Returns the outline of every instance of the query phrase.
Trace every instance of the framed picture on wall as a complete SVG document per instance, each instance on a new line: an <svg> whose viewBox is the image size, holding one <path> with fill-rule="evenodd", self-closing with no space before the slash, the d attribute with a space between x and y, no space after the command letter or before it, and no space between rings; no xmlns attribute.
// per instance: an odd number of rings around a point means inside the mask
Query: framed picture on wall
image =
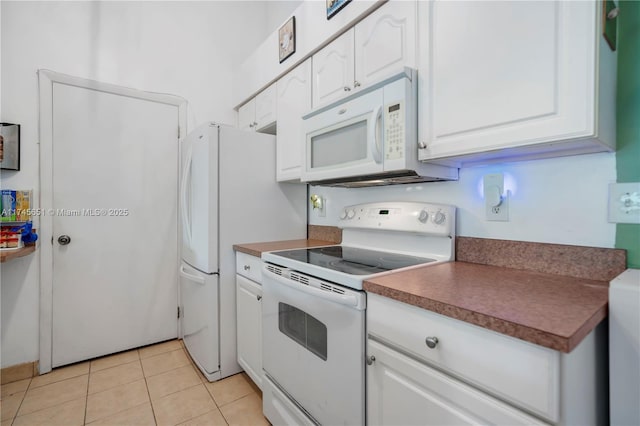
<svg viewBox="0 0 640 426"><path fill-rule="evenodd" d="M328 20L336 14L349 3L350 3L351 0L326 0L326 6L327 20Z"/></svg>
<svg viewBox="0 0 640 426"><path fill-rule="evenodd" d="M295 53L295 16L293 16L284 24L280 27L278 35L279 43L279 62L281 63L294 53Z"/></svg>
<svg viewBox="0 0 640 426"><path fill-rule="evenodd" d="M20 170L20 125L9 123L0 123L0 168L6 170Z"/></svg>
<svg viewBox="0 0 640 426"><path fill-rule="evenodd" d="M603 35L611 50L615 51L617 47L617 26L618 24L617 19L619 12L619 8L613 0L604 0L602 21Z"/></svg>

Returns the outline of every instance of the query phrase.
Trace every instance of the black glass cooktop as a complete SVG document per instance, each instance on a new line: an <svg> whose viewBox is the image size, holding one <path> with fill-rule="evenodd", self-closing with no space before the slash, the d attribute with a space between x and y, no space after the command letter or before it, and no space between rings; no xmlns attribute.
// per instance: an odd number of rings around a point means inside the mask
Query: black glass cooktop
<svg viewBox="0 0 640 426"><path fill-rule="evenodd" d="M367 275L435 261L435 259L383 252L351 247L333 246L283 251L272 253L275 255L353 275Z"/></svg>

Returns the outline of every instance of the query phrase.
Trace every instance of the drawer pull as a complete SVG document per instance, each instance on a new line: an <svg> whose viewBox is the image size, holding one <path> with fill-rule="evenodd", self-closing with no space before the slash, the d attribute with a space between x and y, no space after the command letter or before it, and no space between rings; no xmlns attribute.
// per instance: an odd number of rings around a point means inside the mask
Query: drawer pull
<svg viewBox="0 0 640 426"><path fill-rule="evenodd" d="M367 357L366 360L367 365L372 365L376 359L374 355Z"/></svg>
<svg viewBox="0 0 640 426"><path fill-rule="evenodd" d="M437 348L436 347L439 341L437 337L427 337L425 341L427 346L431 349Z"/></svg>
<svg viewBox="0 0 640 426"><path fill-rule="evenodd" d="M244 265L244 270L246 271L250 270L250 265Z"/></svg>
<svg viewBox="0 0 640 426"><path fill-rule="evenodd" d="M259 301L263 298L262 297L261 295L256 295L257 300Z"/></svg>

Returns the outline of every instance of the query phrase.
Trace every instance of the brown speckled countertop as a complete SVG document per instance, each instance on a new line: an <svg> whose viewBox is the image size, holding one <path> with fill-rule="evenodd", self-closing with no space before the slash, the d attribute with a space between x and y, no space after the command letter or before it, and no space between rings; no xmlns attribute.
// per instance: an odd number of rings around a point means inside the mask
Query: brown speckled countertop
<svg viewBox="0 0 640 426"><path fill-rule="evenodd" d="M451 262L422 267L374 278L364 282L364 290L430 310L438 313L546 347L568 353L607 316L608 282L463 262Z"/></svg>
<svg viewBox="0 0 640 426"><path fill-rule="evenodd" d="M270 251L283 250L314 247L332 245L336 244L334 242L312 239L301 239L297 240L291 240L241 244L237 244L233 246L234 250L258 257L261 257L262 253Z"/></svg>

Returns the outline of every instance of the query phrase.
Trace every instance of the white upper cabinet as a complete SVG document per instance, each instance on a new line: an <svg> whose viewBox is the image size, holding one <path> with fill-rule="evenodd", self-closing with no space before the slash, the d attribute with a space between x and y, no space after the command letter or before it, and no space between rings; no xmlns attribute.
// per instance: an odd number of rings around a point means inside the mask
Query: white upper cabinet
<svg viewBox="0 0 640 426"><path fill-rule="evenodd" d="M405 66L416 67L416 17L417 3L412 1L389 1L314 55L313 60L313 108L324 105L347 95L360 88L401 71Z"/></svg>
<svg viewBox="0 0 640 426"><path fill-rule="evenodd" d="M277 130L276 160L277 168L276 173L277 181L292 181L299 180L301 176L302 146L304 142L304 137L302 127L302 116L311 109L311 59L309 58L277 81L277 109L278 113Z"/></svg>
<svg viewBox="0 0 640 426"><path fill-rule="evenodd" d="M354 86L367 85L400 71L406 66L416 68L416 47L417 41L416 24L417 2L411 1L390 1L355 26L355 77Z"/></svg>
<svg viewBox="0 0 640 426"><path fill-rule="evenodd" d="M354 78L354 30L350 29L345 33L316 53L312 58L313 80L313 107L329 103L344 96L353 90Z"/></svg>
<svg viewBox="0 0 640 426"><path fill-rule="evenodd" d="M276 85L274 83L257 95L255 99L255 123L256 121L255 130L258 131L262 131L267 127L271 126L276 122L277 116L276 93Z"/></svg>
<svg viewBox="0 0 640 426"><path fill-rule="evenodd" d="M267 133L273 133L273 127L276 121L277 116L276 97L276 86L273 84L261 92L248 102L238 109L238 127L242 130L257 131Z"/></svg>
<svg viewBox="0 0 640 426"><path fill-rule="evenodd" d="M255 121L255 97L238 109L238 129L243 130L254 131Z"/></svg>
<svg viewBox="0 0 640 426"><path fill-rule="evenodd" d="M428 148L421 155L422 160L445 159L442 163L456 166L499 159L524 159L612 150L615 145L615 133L613 116L615 96L615 55L606 47L601 35L599 11L602 2L544 2L440 1L418 2L419 42L419 141Z"/></svg>

